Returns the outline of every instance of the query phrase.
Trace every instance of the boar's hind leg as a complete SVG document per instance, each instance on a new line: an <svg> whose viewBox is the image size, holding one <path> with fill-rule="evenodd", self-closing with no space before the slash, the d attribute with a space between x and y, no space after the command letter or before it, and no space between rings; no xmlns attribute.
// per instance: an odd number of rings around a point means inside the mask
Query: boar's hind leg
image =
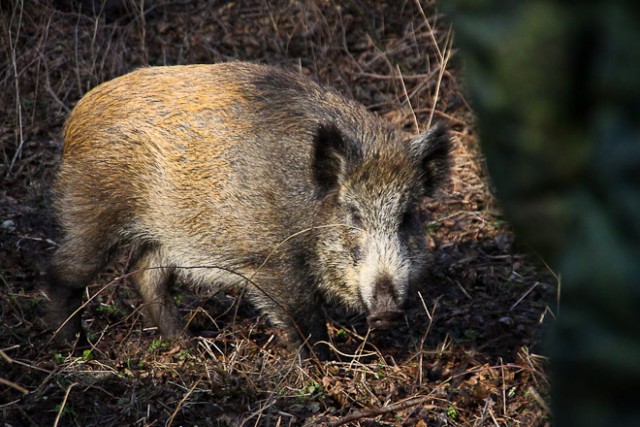
<svg viewBox="0 0 640 427"><path fill-rule="evenodd" d="M171 293L171 288L174 278L173 268L166 265L159 247L145 247L142 251L134 268L133 281L143 301L143 311L153 324L157 326L162 336L170 340L178 338L184 334L183 327L178 308L172 298Z"/></svg>
<svg viewBox="0 0 640 427"><path fill-rule="evenodd" d="M63 240L60 246L54 254L49 266L47 282L44 291L46 299L46 323L53 329L60 328L54 337L54 341L59 345L67 345L73 342L79 332L83 340L81 324L81 310L82 296L85 288L95 277L100 269L108 262L112 248L103 241L99 244L97 239L91 239L79 232L76 238L71 231Z"/></svg>

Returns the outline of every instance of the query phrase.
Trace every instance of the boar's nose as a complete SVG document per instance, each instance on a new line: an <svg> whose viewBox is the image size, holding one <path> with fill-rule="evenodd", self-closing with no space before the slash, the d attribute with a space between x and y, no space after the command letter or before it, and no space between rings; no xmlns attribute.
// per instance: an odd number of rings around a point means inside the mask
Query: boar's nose
<svg viewBox="0 0 640 427"><path fill-rule="evenodd" d="M389 329L399 323L404 313L403 311L399 310L393 311L386 311L376 312L372 313L367 316L367 320L370 327L384 330Z"/></svg>
<svg viewBox="0 0 640 427"><path fill-rule="evenodd" d="M393 288L392 279L385 275L377 281L372 303L367 318L370 327L381 329L388 329L397 324L403 316L404 311L400 309L393 294Z"/></svg>

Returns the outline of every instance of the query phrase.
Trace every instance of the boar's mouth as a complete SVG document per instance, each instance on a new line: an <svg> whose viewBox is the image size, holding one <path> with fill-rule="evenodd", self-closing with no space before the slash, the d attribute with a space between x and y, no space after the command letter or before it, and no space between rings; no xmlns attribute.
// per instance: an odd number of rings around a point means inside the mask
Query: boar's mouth
<svg viewBox="0 0 640 427"><path fill-rule="evenodd" d="M367 321L370 327L377 329L386 330L391 328L399 324L404 314L404 312L400 310L395 310L389 311L382 311L370 313L367 317Z"/></svg>

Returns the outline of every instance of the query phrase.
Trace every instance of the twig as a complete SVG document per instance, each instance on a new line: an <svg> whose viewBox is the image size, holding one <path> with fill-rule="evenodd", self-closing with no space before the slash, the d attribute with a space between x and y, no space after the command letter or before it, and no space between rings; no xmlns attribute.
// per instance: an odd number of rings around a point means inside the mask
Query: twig
<svg viewBox="0 0 640 427"><path fill-rule="evenodd" d="M408 94L400 68L400 66L396 64L396 67L403 90L406 99L413 119L416 131L416 133L420 133L420 130L417 118L415 112L411 103L411 100Z"/></svg>
<svg viewBox="0 0 640 427"><path fill-rule="evenodd" d="M490 407L488 408L489 414L493 422L496 427L500 427L500 426L493 413L493 412Z"/></svg>
<svg viewBox="0 0 640 427"><path fill-rule="evenodd" d="M440 63L440 67L436 84L435 94L434 94L432 107L427 124L427 130L431 127L432 120L435 113L436 108L439 98L440 89L442 82L443 77L446 70L447 64L451 56L452 48L452 40L453 42L452 31L450 27L446 36L444 50L445 48L445 53Z"/></svg>
<svg viewBox="0 0 640 427"><path fill-rule="evenodd" d="M11 65L13 70L16 101L16 110L18 121L17 125L18 127L19 143L7 171L7 177L11 174L13 168L22 151L24 143L24 138L22 120L22 109L20 93L19 76L17 66L17 61L16 52L22 23L23 1L16 4L11 16L7 29L7 34L9 45L11 60ZM16 9L19 9L19 11L15 41L13 40L11 28L16 14Z"/></svg>
<svg viewBox="0 0 640 427"><path fill-rule="evenodd" d="M425 331L421 339L419 353L419 364L420 368L418 380L418 384L422 386L423 378L423 357L424 355L422 349L424 348L424 344L432 328L434 318L436 309L438 305L439 298L435 299L433 307L432 312L429 312L428 308L425 302L421 292L418 292L418 295L423 307L425 312L428 316L429 322Z"/></svg>
<svg viewBox="0 0 640 427"><path fill-rule="evenodd" d="M458 280L454 280L454 282L468 299L472 300L473 298L470 294Z"/></svg>
<svg viewBox="0 0 640 427"><path fill-rule="evenodd" d="M65 406L69 395L72 388L77 385L77 383L73 383L67 388L62 404L61 402L60 408L56 417L53 427L57 427L63 412Z"/></svg>
<svg viewBox="0 0 640 427"><path fill-rule="evenodd" d="M383 407L367 409L367 410L352 413L336 421L326 423L327 427L337 427L364 418L368 418L402 410L419 405L434 398L431 396L421 396L423 397L414 398L401 402L396 403ZM428 409L437 409L437 405L424 405L423 408Z"/></svg>
<svg viewBox="0 0 640 427"><path fill-rule="evenodd" d="M4 359L9 363L13 363L13 359L9 356L2 350L0 350L0 357L2 357Z"/></svg>
<svg viewBox="0 0 640 427"><path fill-rule="evenodd" d="M509 310L511 311L525 299L534 289L540 285L540 282L536 281L528 290L524 292L518 300L511 306Z"/></svg>
<svg viewBox="0 0 640 427"><path fill-rule="evenodd" d="M58 96L51 86L49 75L50 75L47 63L47 61L43 61L45 69L45 89L56 103L64 110L66 114L70 114L71 110Z"/></svg>
<svg viewBox="0 0 640 427"><path fill-rule="evenodd" d="M201 378L199 378L193 385L189 390L183 397L178 404L172 414L166 425L169 427L171 426L177 414L186 400L192 393L201 380Z"/></svg>
<svg viewBox="0 0 640 427"><path fill-rule="evenodd" d="M366 72L358 72L354 74L359 77L363 77L368 78L384 80L395 80L399 78L394 75L389 75L381 74ZM405 80L414 80L423 81L431 79L435 73L435 70L434 72L423 74L405 74L401 76Z"/></svg>
<svg viewBox="0 0 640 427"><path fill-rule="evenodd" d="M466 126L466 122L462 120L444 112L437 109L433 112L442 117L448 121L449 122L458 125L462 127ZM431 108L419 108L421 109L416 109L415 112L419 114L420 113L429 112L433 109Z"/></svg>
<svg viewBox="0 0 640 427"><path fill-rule="evenodd" d="M149 65L148 54L148 50L146 44L146 24L145 9L144 0L140 0L139 11L139 16L136 16L136 20L139 21L140 41L140 48L142 52L143 56L142 60L144 65L147 66Z"/></svg>
<svg viewBox="0 0 640 427"><path fill-rule="evenodd" d="M437 41L435 37L433 29L421 5L419 0L415 0L416 5L420 13L423 18L428 29L432 40L433 46L436 50L440 61L442 63L444 58Z"/></svg>
<svg viewBox="0 0 640 427"><path fill-rule="evenodd" d="M528 390L530 394L534 399L541 407L545 412L547 414L551 414L551 410L549 406L541 396L537 390L532 386L530 386Z"/></svg>
<svg viewBox="0 0 640 427"><path fill-rule="evenodd" d="M0 384L3 384L11 387L23 393L24 394L28 394L29 390L17 384L5 379L1 377L0 378Z"/></svg>
<svg viewBox="0 0 640 427"><path fill-rule="evenodd" d="M502 402L503 416L507 416L506 394L506 385L505 378L504 365L502 357L500 357L499 360L501 366L500 367L501 376L502 384L502 388L501 392L502 396Z"/></svg>

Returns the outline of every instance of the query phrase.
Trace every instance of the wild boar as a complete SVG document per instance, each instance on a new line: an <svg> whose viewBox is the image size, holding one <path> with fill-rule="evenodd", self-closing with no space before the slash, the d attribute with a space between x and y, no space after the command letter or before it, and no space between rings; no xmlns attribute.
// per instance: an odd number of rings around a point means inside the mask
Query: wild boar
<svg viewBox="0 0 640 427"><path fill-rule="evenodd" d="M170 292L172 281L198 286L245 286L248 299L275 324L284 329L292 349L306 343L308 348L328 337L322 303L340 303L349 309L365 312L372 327L387 328L400 316L412 282L421 275L429 258L418 207L423 196L431 195L447 176L450 160L450 139L444 126L436 126L410 141L361 105L301 75L274 67L238 62L209 65L172 66L143 68L97 86L79 101L65 125L63 158L54 188L55 209L64 236L51 261L47 289L49 325L60 328L58 342L72 341L81 328L79 311L84 289L124 245L136 248L133 279L147 314L165 338L173 339L183 334L183 324ZM315 350L326 357L327 349Z"/></svg>

